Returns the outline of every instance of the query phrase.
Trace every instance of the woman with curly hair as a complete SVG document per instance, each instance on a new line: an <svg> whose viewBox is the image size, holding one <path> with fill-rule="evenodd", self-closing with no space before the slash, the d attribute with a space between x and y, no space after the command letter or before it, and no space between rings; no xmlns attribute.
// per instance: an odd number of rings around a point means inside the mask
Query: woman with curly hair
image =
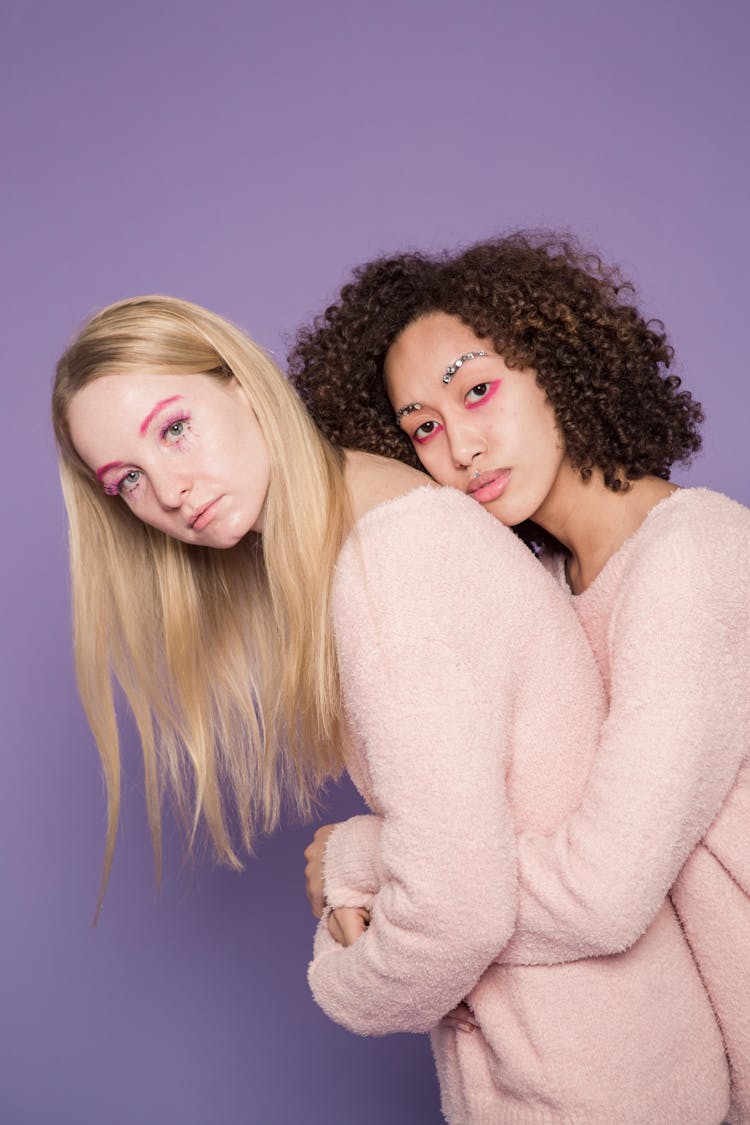
<svg viewBox="0 0 750 1125"><path fill-rule="evenodd" d="M290 361L292 381L331 440L421 465L438 481L466 493L495 518L534 544L582 621L607 689L609 712L580 805L547 835L519 834L519 933L536 932L535 953L553 963L629 949L666 905L676 913L711 998L732 1068L732 1122L750 1122L750 692L750 603L745 563L750 549L750 512L723 496L704 489L679 489L669 482L669 468L699 450L702 409L668 372L674 356L660 322L646 322L633 304L633 286L569 239L518 233L448 255L405 254L363 265L318 322L300 333ZM367 906L377 860L377 824L320 829L308 852L308 891L316 913L324 903ZM456 1009L440 1034L484 1021L473 1001ZM497 960L500 966L519 962L515 937ZM347 871L345 896L338 885L340 870Z"/></svg>

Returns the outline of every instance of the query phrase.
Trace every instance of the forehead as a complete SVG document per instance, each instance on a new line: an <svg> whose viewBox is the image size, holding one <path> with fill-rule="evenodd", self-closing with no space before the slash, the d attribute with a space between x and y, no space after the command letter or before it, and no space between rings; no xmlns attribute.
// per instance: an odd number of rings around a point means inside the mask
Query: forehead
<svg viewBox="0 0 750 1125"><path fill-rule="evenodd" d="M392 400L415 397L429 389L437 391L446 385L441 381L447 370L460 358L479 351L493 351L493 345L456 317L443 313L434 313L419 319L407 327L394 342L387 354L384 369L386 391ZM470 361L472 366L482 360L478 357Z"/></svg>
<svg viewBox="0 0 750 1125"><path fill-rule="evenodd" d="M71 420L84 414L110 410L116 407L122 410L135 409L146 400L150 400L154 394L164 397L181 393L179 385L183 377L151 373L124 372L102 375L92 380L74 394L71 400L69 411Z"/></svg>
<svg viewBox="0 0 750 1125"><path fill-rule="evenodd" d="M127 459L141 438L143 424L156 407L179 409L184 400L193 404L222 396L222 382L210 376L201 374L159 374L151 372L126 372L101 375L73 394L68 410L68 421L73 444L84 461L91 466L112 459Z"/></svg>
<svg viewBox="0 0 750 1125"><path fill-rule="evenodd" d="M183 394L185 389L183 381L187 376L171 376L148 373L104 374L91 381L73 395L68 410L68 418L72 437L77 446L80 436L93 429L108 430L131 426L139 411L149 410L159 400Z"/></svg>

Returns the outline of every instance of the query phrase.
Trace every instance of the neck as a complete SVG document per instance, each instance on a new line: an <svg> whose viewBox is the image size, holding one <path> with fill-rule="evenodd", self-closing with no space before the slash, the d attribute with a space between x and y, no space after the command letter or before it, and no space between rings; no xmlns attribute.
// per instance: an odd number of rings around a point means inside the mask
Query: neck
<svg viewBox="0 0 750 1125"><path fill-rule="evenodd" d="M640 526L653 507L676 490L676 486L659 478L649 476L632 482L626 491L615 492L605 486L600 470L595 470L588 481L581 480L580 473L565 464L553 489L533 519L569 550L568 578L574 593L581 593L591 584L611 557Z"/></svg>

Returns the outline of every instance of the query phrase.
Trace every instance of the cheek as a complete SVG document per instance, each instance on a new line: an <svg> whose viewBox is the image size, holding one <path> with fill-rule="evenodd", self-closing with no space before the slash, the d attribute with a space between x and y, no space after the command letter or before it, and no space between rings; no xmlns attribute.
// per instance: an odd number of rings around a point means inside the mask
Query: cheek
<svg viewBox="0 0 750 1125"><path fill-rule="evenodd" d="M558 459L563 455L564 449L564 443L562 435L556 423L555 416L548 410L540 422L539 428L542 435L542 439L548 450L551 458Z"/></svg>
<svg viewBox="0 0 750 1125"><path fill-rule="evenodd" d="M430 470L431 461L428 450L421 447L416 443L413 447L415 453L420 463L425 470L429 472Z"/></svg>
<svg viewBox="0 0 750 1125"><path fill-rule="evenodd" d="M429 445L423 448L414 447L420 462L425 471L437 482L442 485L453 483L453 475L444 455L437 448L431 449Z"/></svg>
<svg viewBox="0 0 750 1125"><path fill-rule="evenodd" d="M559 444L559 440L554 415L546 402L541 402L535 397L530 401L519 403L512 416L511 423L524 442L534 449L537 455L552 454Z"/></svg>

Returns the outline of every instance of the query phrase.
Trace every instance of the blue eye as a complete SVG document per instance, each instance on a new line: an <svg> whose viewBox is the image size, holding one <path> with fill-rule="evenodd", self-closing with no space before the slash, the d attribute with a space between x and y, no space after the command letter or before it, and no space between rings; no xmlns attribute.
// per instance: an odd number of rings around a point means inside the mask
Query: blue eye
<svg viewBox="0 0 750 1125"><path fill-rule="evenodd" d="M189 420L186 416L182 418L174 419L165 426L161 434L162 438L170 442L175 442L184 437L189 427Z"/></svg>
<svg viewBox="0 0 750 1125"><path fill-rule="evenodd" d="M140 480L142 473L137 470L132 470L127 473L118 481L117 490L120 495L127 495L133 492Z"/></svg>

